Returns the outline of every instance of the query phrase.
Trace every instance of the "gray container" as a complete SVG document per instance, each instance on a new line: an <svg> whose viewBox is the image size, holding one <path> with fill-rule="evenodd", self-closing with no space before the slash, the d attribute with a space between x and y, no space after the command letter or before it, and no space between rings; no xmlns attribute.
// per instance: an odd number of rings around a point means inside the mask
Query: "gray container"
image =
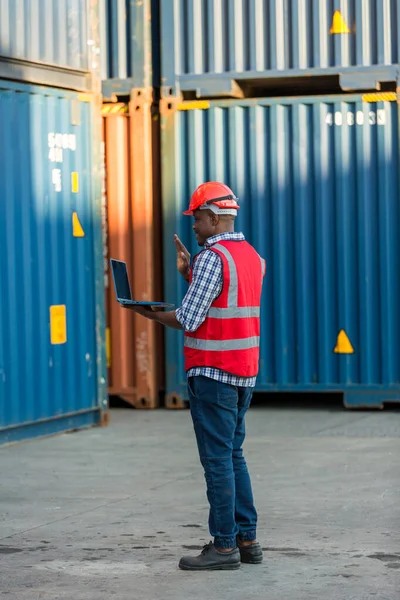
<svg viewBox="0 0 400 600"><path fill-rule="evenodd" d="M0 77L20 80L32 83L40 83L67 89L90 90L93 83L87 73L97 69L99 60L99 45L94 33L98 19L98 1L80 0L1 0L0 5Z"/></svg>
<svg viewBox="0 0 400 600"><path fill-rule="evenodd" d="M121 0L100 0L101 58L101 77L103 81L103 95L108 99L114 94L118 96L128 96L132 90L138 90L144 88L159 87L160 83L159 62L159 13L158 0L144 0L140 2Z"/></svg>

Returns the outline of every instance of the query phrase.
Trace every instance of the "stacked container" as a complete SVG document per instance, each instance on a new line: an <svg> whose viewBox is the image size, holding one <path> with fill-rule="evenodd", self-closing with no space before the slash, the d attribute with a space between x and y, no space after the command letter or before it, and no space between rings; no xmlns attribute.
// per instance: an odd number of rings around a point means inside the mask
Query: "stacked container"
<svg viewBox="0 0 400 600"><path fill-rule="evenodd" d="M197 185L208 180L220 180L230 185L241 200L237 225L268 263L262 299L261 360L257 391L342 392L347 407L375 406L400 399L400 302L399 115L400 0L314 0L229 0L222 2L162 0L161 7L161 117L165 300L179 305L187 287L176 272L172 235L176 232L194 255L197 251L192 235L190 219L181 215ZM187 396L182 354L183 334L169 329L166 335L166 382L168 406L181 406Z"/></svg>
<svg viewBox="0 0 400 600"><path fill-rule="evenodd" d="M104 309L100 181L100 98L98 58L99 52L97 2L80 0L43 0L34 2L6 0L0 5L0 107L2 118L0 152L3 188L0 216L1 263L0 300L0 444L105 422L107 415Z"/></svg>
<svg viewBox="0 0 400 600"><path fill-rule="evenodd" d="M130 278L132 296L137 300L161 300L161 272L159 143L158 95L159 91L157 32L157 2L145 0L141 2L102 2L101 20L102 44L104 174L104 211L107 227L107 240L104 259L107 311L107 347L109 383L109 394L118 396L138 408L156 408L162 388L163 343L161 328L155 324L121 308L116 300L108 266L110 257L126 261Z"/></svg>

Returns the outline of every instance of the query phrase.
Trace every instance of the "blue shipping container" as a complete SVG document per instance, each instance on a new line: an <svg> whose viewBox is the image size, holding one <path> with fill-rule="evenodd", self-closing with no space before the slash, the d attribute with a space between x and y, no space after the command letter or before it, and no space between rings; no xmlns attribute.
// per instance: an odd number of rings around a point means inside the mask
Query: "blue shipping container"
<svg viewBox="0 0 400 600"><path fill-rule="evenodd" d="M162 83L165 96L191 91L197 93L198 97L227 95L231 93L229 80L236 80L241 86L244 79L256 81L257 79L336 74L348 75L341 82L343 89L375 89L376 81L396 80L396 70L388 67L400 63L400 0L173 0L162 0L161 7Z"/></svg>
<svg viewBox="0 0 400 600"><path fill-rule="evenodd" d="M9 78L72 89L85 90L92 87L93 82L86 73L97 70L99 47L97 36L98 0L1 0L0 5L0 77Z"/></svg>
<svg viewBox="0 0 400 600"><path fill-rule="evenodd" d="M159 13L158 0L144 0L140 2L133 0L100 0L101 77L103 81L103 95L108 99L112 94L121 95L129 95L133 89L137 89L156 87L160 85L159 61Z"/></svg>
<svg viewBox="0 0 400 600"><path fill-rule="evenodd" d="M399 107L394 93L338 96L201 102L202 109L196 109L196 103L163 104L161 127L162 132L165 299L179 305L188 285L176 273L173 234L177 233L193 254L197 252L190 218L181 216L196 185L208 180L220 180L230 185L241 200L237 225L268 263L262 302L261 360L257 391L344 391L347 406L380 406L386 401L400 401L400 230ZM167 394L186 397L182 333L168 329L166 336Z"/></svg>
<svg viewBox="0 0 400 600"><path fill-rule="evenodd" d="M2 117L2 134L0 144L0 162L2 189L0 208L0 444L99 423L107 406L104 340L104 296L100 194L96 186L93 142L94 130L94 106L88 97L83 101L74 93L0 81L0 110Z"/></svg>

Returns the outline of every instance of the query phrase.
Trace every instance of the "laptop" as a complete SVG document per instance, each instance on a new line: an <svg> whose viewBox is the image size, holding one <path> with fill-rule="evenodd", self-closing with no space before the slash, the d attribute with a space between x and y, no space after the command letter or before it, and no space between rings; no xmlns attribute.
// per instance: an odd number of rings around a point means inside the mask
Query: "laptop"
<svg viewBox="0 0 400 600"><path fill-rule="evenodd" d="M115 290L117 301L124 306L152 306L162 308L171 308L175 305L162 302L144 301L136 301L132 300L130 287L126 264L125 262L113 259L110 259L111 268L112 272Z"/></svg>

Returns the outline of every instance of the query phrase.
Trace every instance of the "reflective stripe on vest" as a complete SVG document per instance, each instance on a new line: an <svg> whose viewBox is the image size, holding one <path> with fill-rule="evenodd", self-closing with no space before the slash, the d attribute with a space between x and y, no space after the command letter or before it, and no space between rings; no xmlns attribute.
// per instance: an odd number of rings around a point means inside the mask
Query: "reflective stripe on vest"
<svg viewBox="0 0 400 600"><path fill-rule="evenodd" d="M193 349L205 351L219 351L244 350L259 347L259 339L258 335L253 337L240 339L226 340L209 340L187 337L185 337L185 346Z"/></svg>
<svg viewBox="0 0 400 600"><path fill-rule="evenodd" d="M211 307L208 313L208 317L215 318L223 319L242 318L258 318L260 315L260 307L243 307L221 308Z"/></svg>
<svg viewBox="0 0 400 600"><path fill-rule="evenodd" d="M237 308L238 304L238 279L236 265L232 256L225 246L221 245L217 243L212 247L223 254L228 262L230 274L230 284L228 292L228 308L232 307Z"/></svg>
<svg viewBox="0 0 400 600"><path fill-rule="evenodd" d="M266 273L266 261L260 256L261 265L262 273L262 277L264 277Z"/></svg>

